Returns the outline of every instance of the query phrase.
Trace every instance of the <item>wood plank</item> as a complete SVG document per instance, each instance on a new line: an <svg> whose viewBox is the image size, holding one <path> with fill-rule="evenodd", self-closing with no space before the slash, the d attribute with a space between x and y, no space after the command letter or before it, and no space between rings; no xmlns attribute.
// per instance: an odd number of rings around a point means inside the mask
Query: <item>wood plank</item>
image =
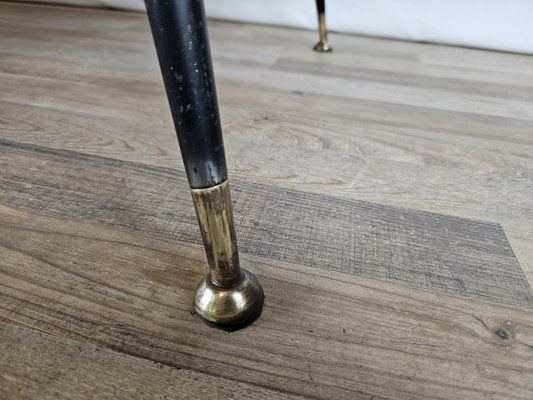
<svg viewBox="0 0 533 400"><path fill-rule="evenodd" d="M277 262L270 263L244 255L244 263L259 276L266 290L267 302L263 316L248 329L231 333L210 329L191 315L193 289L206 268L202 248L83 223L52 218L2 207L0 211L0 243L4 257L0 260L2 305L0 315L4 319L52 334L98 345L167 365L312 398L369 399L373 396L398 399L455 398L484 399L488 397L528 399L533 389L530 377L533 372L533 314L524 310L330 272Z"/></svg>
<svg viewBox="0 0 533 400"><path fill-rule="evenodd" d="M495 83L488 85L484 82L479 82L456 78L432 76L424 76L417 73L407 72L380 71L372 68L365 68L350 66L323 64L292 58L279 58L272 68L274 70L319 76L329 76L357 81L361 80L375 82L387 83L415 88L425 88L444 89L465 94L474 94L494 98L522 100L529 102L533 101L533 87Z"/></svg>
<svg viewBox="0 0 533 400"><path fill-rule="evenodd" d="M149 359L122 353L88 341L80 341L45 333L38 329L0 319L0 330L2 337L0 344L0 399L71 399L75 398L122 399L142 398L161 399L239 398L254 399L302 399L302 397L201 373L188 369L178 369Z"/></svg>
<svg viewBox="0 0 533 400"><path fill-rule="evenodd" d="M297 91L305 88L307 93L314 95L338 96L342 98L378 102L389 102L403 106L423 107L454 112L467 112L473 114L480 114L494 117L513 118L529 121L533 120L533 107L529 101L505 99L506 107L501 107L501 102L487 96L468 93L463 93L459 96L445 87L437 89L425 86L419 88L380 81L343 79L332 76L319 75L307 76L299 72L287 72L262 69L263 85L278 90L286 90ZM224 77L246 84L257 82L253 68L239 69L229 68L224 71ZM311 80L314 85L308 85Z"/></svg>
<svg viewBox="0 0 533 400"><path fill-rule="evenodd" d="M533 295L501 227L497 224L358 201L350 201L236 180L232 182L237 234L241 251L270 260L277 260L377 279L407 283L418 287L483 298L514 305L533 306ZM5 175L0 184L0 203L79 220L90 221L139 231L188 243L201 243L185 174L176 170L108 159L99 157L0 140L0 149L4 155L0 163Z"/></svg>

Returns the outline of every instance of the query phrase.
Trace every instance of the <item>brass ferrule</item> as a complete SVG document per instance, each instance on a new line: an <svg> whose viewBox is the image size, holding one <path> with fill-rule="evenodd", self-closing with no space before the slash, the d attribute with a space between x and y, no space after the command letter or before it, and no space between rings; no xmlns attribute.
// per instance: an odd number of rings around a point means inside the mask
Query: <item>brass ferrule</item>
<svg viewBox="0 0 533 400"><path fill-rule="evenodd" d="M327 36L326 17L325 13L319 13L318 17L319 25L319 42L312 48L318 52L332 52L332 47L328 44L327 40Z"/></svg>
<svg viewBox="0 0 533 400"><path fill-rule="evenodd" d="M241 273L234 224L231 198L228 180L220 184L206 189L191 189L192 196L202 236L210 271L210 278L214 284L224 288L229 288L239 283L241 279Z"/></svg>
<svg viewBox="0 0 533 400"><path fill-rule="evenodd" d="M192 195L208 261L210 272L199 284L196 291L194 306L197 313L202 319L210 324L227 329L237 329L251 322L260 315L264 301L264 296L262 288L255 276L249 271L240 268L238 251L236 241L229 185L227 181L210 188L200 189L191 189Z"/></svg>
<svg viewBox="0 0 533 400"><path fill-rule="evenodd" d="M318 17L319 21L319 38L320 42L326 43L327 41L327 35L326 18L325 13L321 13Z"/></svg>

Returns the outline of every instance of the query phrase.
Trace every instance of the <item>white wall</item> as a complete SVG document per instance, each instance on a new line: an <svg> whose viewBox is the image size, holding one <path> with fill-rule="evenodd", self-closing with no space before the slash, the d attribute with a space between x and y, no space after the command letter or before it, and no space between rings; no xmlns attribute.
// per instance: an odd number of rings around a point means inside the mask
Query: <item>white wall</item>
<svg viewBox="0 0 533 400"><path fill-rule="evenodd" d="M533 0L326 0L329 30L411 40L452 44L515 52L533 53ZM217 18L316 29L316 13L314 0L205 0L208 15ZM135 10L144 10L143 0L58 0L58 2L77 4L96 5Z"/></svg>

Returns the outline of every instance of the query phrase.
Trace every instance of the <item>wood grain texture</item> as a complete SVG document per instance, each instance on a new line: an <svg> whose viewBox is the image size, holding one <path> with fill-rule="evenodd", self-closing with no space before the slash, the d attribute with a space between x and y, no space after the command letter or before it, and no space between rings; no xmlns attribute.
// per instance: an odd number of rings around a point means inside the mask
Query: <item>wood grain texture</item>
<svg viewBox="0 0 533 400"><path fill-rule="evenodd" d="M501 227L496 224L358 201L350 201L236 180L232 183L236 229L241 252L264 258L384 280L401 282L424 288L487 299L498 302L533 307L533 295ZM59 216L125 228L183 242L201 244L185 173L173 169L157 167L7 141L0 139L0 150L3 155L0 166L4 172L0 187L0 203Z"/></svg>
<svg viewBox="0 0 533 400"><path fill-rule="evenodd" d="M232 334L207 328L191 312L194 287L207 270L188 193L180 188L182 166L146 17L141 14L0 2L0 164L0 365L0 398L154 398L467 399L532 399L533 314L529 308L409 286L398 280L383 281L316 267L321 253L330 250L346 263L353 254L381 265L398 253L383 253L393 242L404 251L410 248L401 215L428 221L426 212L446 214L445 222L458 224L469 247L461 247L442 229L428 223L415 230L416 241L453 249L439 258L473 264L490 255L492 276L496 265L506 266L501 281L519 277L512 249L531 283L533 279L533 119L532 115L533 57L335 34L329 36L336 52L325 56L310 51L316 32L208 21L230 173L239 217L243 264L260 276L268 301L262 317L247 329ZM337 208L341 230L332 233L358 238L346 229L355 208L399 224L368 226L365 235L380 252L342 253L315 202ZM270 203L275 194L288 209L288 200L306 203L318 217L307 226L276 209L271 212L280 222L256 218L252 208L264 216L260 195ZM293 248L281 241L260 239L284 223L277 235L298 239ZM507 301L516 301L516 293L497 293ZM512 246L506 250L500 225ZM315 246L304 250L303 237ZM379 231L394 236L372 237Z"/></svg>
<svg viewBox="0 0 533 400"><path fill-rule="evenodd" d="M479 399L494 398L529 399L533 388L530 377L533 372L533 315L530 311L332 272L256 258L243 254L243 262L259 276L266 293L266 307L260 319L247 329L231 333L209 328L192 315L192 297L196 284L205 272L205 256L201 247L149 237L135 233L0 207L0 244L3 256L0 262L0 318L35 331L94 345L177 369L196 372L244 384L233 388L234 398L245 398L246 385L254 385L289 396L295 394L314 399L441 399L458 398ZM51 371L43 367L18 376L20 385L25 387L47 379ZM127 371L114 370L101 378L104 386L111 385ZM0 355L0 366L15 357L24 365L23 357L13 355L14 347ZM79 397L85 388L70 385L71 397ZM12 370L2 367L2 380ZM80 356L93 362L90 354ZM77 376L75 372L65 372L66 376Z"/></svg>
<svg viewBox="0 0 533 400"><path fill-rule="evenodd" d="M0 323L0 329L3 339L0 343L0 369L4 372L0 376L0 398L5 399L113 399L149 398L154 399L182 399L186 400L194 398L220 399L229 398L237 394L247 399L279 399L296 400L304 397L292 395L202 373L188 369L179 369L147 359L110 350L100 343L83 342L51 334L2 319Z"/></svg>
<svg viewBox="0 0 533 400"><path fill-rule="evenodd" d="M526 275L533 279L533 123L527 115L518 116L516 104L529 114L527 96L533 85L533 57L435 45L392 41L344 35L331 35L337 51L324 57L308 50L315 39L315 32L211 21L209 26L229 165L232 177L314 193L501 223ZM0 14L0 118L2 138L159 166L182 167L146 18L142 14L3 3ZM302 69L294 73L295 60L302 62Z"/></svg>

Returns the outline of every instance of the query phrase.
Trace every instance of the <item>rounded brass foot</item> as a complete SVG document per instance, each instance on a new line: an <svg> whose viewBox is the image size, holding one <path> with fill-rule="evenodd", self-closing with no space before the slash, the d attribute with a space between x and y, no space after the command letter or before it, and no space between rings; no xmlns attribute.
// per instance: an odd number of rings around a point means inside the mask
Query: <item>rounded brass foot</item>
<svg viewBox="0 0 533 400"><path fill-rule="evenodd" d="M261 313L264 301L264 296L262 288L255 276L247 270L241 269L241 279L239 283L229 288L224 288L213 283L209 275L200 283L197 289L194 306L196 311L202 319L209 323L223 328L242 327L254 321Z"/></svg>
<svg viewBox="0 0 533 400"><path fill-rule="evenodd" d="M326 42L322 41L319 41L313 48L313 50L319 52L332 52L333 48Z"/></svg>

